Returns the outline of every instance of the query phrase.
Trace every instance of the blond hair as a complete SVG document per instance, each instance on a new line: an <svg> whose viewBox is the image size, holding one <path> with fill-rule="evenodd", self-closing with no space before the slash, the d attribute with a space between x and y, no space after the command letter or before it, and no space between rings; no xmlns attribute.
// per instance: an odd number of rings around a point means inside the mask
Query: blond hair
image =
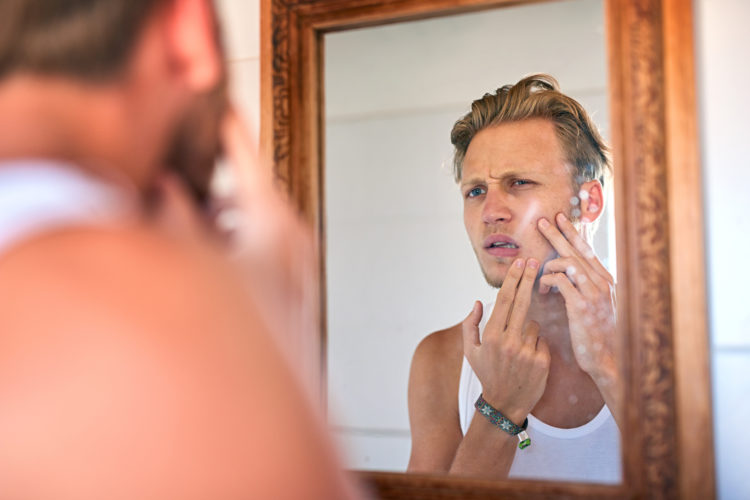
<svg viewBox="0 0 750 500"><path fill-rule="evenodd" d="M504 123L536 118L547 119L553 123L566 160L574 169L574 182L577 186L587 181L597 179L603 184L611 172L609 149L584 108L575 100L561 93L558 82L551 75L538 74L524 78L514 85L506 85L500 88L493 94L488 93L472 103L471 111L456 122L451 132L451 141L455 148L454 161L454 175L456 182L460 181L462 173L462 164L471 140L480 130Z"/></svg>

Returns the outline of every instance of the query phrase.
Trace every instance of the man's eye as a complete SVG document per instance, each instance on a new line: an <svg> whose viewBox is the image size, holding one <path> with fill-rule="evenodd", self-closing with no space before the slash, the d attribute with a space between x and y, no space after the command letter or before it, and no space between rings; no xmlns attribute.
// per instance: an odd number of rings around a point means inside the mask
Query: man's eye
<svg viewBox="0 0 750 500"><path fill-rule="evenodd" d="M479 196L485 193L485 189L481 187L475 187L467 192L466 196L467 198L471 198Z"/></svg>
<svg viewBox="0 0 750 500"><path fill-rule="evenodd" d="M524 179L517 179L512 182L512 186L521 186L533 184L533 181L528 180Z"/></svg>

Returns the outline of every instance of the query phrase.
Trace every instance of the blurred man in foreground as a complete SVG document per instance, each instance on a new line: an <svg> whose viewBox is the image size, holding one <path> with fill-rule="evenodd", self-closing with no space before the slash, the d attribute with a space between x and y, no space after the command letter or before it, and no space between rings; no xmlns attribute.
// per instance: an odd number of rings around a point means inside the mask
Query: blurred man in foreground
<svg viewBox="0 0 750 500"><path fill-rule="evenodd" d="M350 497L321 426L271 338L267 305L254 301L205 214L210 203L207 187L216 154L223 147L242 172L253 171L253 154L236 119L229 113L224 91L225 73L212 3L208 0L3 0L0 4L0 444L0 495L3 499L168 498L343 498ZM292 261L288 245L306 240L286 206L267 196L250 202L267 220L275 239L263 242L254 255L276 258L252 267L286 271L286 283L265 283L286 292L293 311L304 287L285 266Z"/></svg>

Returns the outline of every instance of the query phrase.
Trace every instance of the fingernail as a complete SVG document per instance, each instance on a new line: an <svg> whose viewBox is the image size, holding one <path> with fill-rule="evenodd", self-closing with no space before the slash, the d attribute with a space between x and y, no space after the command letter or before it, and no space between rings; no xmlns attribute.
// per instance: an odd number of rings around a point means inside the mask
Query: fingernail
<svg viewBox="0 0 750 500"><path fill-rule="evenodd" d="M567 221L567 217L562 213L560 213L557 215L558 221L562 222Z"/></svg>
<svg viewBox="0 0 750 500"><path fill-rule="evenodd" d="M524 267L523 266L523 260L521 259L516 259L514 263L515 267L520 268Z"/></svg>
<svg viewBox="0 0 750 500"><path fill-rule="evenodd" d="M545 218L541 218L539 221L539 226L543 228L545 228L549 227L549 223Z"/></svg>
<svg viewBox="0 0 750 500"><path fill-rule="evenodd" d="M539 263L537 260L533 259L529 259L528 262L528 266L532 269L537 269L539 264Z"/></svg>

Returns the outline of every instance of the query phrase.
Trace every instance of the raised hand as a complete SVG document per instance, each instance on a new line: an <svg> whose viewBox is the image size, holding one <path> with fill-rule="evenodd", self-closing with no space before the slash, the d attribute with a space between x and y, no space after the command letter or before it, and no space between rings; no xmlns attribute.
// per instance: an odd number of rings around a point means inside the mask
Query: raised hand
<svg viewBox="0 0 750 500"><path fill-rule="evenodd" d="M230 109L224 120L222 128L222 140L229 167L236 184L234 198L229 205L236 207L236 225L232 240L234 254L239 265L247 272L251 286L263 317L278 337L279 345L312 395L316 397L320 370L318 356L319 351L317 327L317 255L312 233L274 184L271 166L260 163L252 136L237 114Z"/></svg>
<svg viewBox="0 0 750 500"><path fill-rule="evenodd" d="M595 255L592 249L564 214L559 213L556 218L557 227L542 217L538 223L539 230L547 239L558 253L559 257L549 261L544 265L539 285L539 294L547 294L555 286L564 298L569 325L571 345L578 365L591 376L608 400L604 386L612 386L618 380L615 351L616 327L615 323L616 309L614 279Z"/></svg>
<svg viewBox="0 0 750 500"><path fill-rule="evenodd" d="M531 258L525 266L523 259L518 259L510 266L503 284L498 293L496 303L480 341L479 324L483 314L482 304L478 301L462 324L464 353L482 385L484 399L492 406L513 422L520 425L543 395L549 371L550 353L545 341L539 335L539 325L532 321L526 322L526 318L539 263Z"/></svg>

